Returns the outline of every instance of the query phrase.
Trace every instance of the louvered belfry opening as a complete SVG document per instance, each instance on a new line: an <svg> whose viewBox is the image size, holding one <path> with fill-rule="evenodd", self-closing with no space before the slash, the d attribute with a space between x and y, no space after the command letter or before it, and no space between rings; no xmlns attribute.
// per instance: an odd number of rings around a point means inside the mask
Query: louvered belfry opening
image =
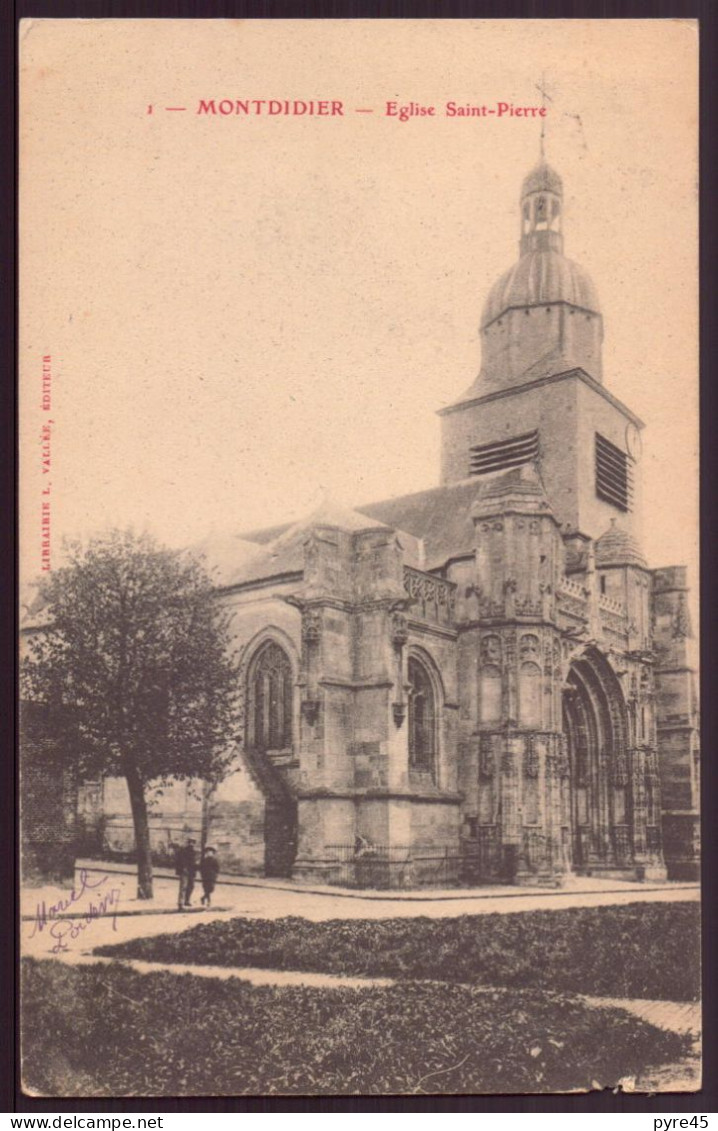
<svg viewBox="0 0 718 1131"><path fill-rule="evenodd" d="M472 447L470 451L470 462L469 475L478 476L519 466L537 460L539 455L539 437L537 429L518 436Z"/></svg>
<svg viewBox="0 0 718 1131"><path fill-rule="evenodd" d="M596 432L595 441L596 479L596 490L597 496L622 511L627 512L631 509L632 495L632 482L630 464L628 455L602 436Z"/></svg>

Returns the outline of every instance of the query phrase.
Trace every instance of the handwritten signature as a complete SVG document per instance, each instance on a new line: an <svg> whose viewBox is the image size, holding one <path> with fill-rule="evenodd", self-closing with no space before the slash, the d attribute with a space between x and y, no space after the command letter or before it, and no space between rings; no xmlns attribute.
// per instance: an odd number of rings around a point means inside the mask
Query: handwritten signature
<svg viewBox="0 0 718 1131"><path fill-rule="evenodd" d="M51 954L69 951L68 941L74 941L98 918L111 915L113 931L117 930L116 918L120 895L120 888L106 888L102 891L96 890L103 888L110 878L107 874L94 881L90 880L86 869L81 869L79 873L79 885L72 888L67 897L47 907L45 899L38 903L30 937L34 937L49 927L49 934L54 941ZM89 902L75 918L61 918L65 913L82 901L86 893L97 891L96 897L90 896Z"/></svg>

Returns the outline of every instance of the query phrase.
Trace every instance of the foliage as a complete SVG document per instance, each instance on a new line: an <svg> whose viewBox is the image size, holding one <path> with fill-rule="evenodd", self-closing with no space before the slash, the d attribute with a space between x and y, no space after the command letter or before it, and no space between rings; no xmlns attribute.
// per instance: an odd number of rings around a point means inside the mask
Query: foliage
<svg viewBox="0 0 718 1131"><path fill-rule="evenodd" d="M700 993L700 927L697 903L638 903L628 905L431 919L426 917L383 920L337 920L315 923L294 916L277 920L238 919L201 925L177 935L163 935L100 948L99 953L167 962L312 971L342 974L437 979L501 986L534 987L606 996L677 1000L697 999Z"/></svg>
<svg viewBox="0 0 718 1131"><path fill-rule="evenodd" d="M24 1087L42 1095L152 1096L157 1095L482 1093L560 1091L612 1085L651 1066L678 1059L687 1049L687 1038L655 1029L616 1009L592 1009L558 995L407 982L401 986L362 988L251 987L245 983L166 973L140 974L119 966L74 968L58 962L25 960L23 1069Z"/></svg>
<svg viewBox="0 0 718 1131"><path fill-rule="evenodd" d="M43 577L38 597L43 603L47 625L29 639L29 654L23 666L23 689L27 697L54 710L57 724L75 741L80 771L90 776L99 772L123 776L129 757L145 782L162 777L221 777L227 758L227 736L233 734L236 669L229 657L228 627L218 607L211 581L198 561L182 553L158 547L149 536L117 531L91 541L85 548L76 543L69 548L69 564Z"/></svg>
<svg viewBox="0 0 718 1131"><path fill-rule="evenodd" d="M188 555L157 546L149 536L117 531L68 548L68 564L42 578L39 595L45 617L41 630L31 634L22 670L23 695L44 707L59 743L73 752L78 771L90 777L101 773L125 777L130 793L141 878L151 879L147 822L147 786L174 778L219 781L229 766L236 727L237 671L230 653L229 623L218 604L212 583L199 561ZM151 883L140 892L151 894Z"/></svg>

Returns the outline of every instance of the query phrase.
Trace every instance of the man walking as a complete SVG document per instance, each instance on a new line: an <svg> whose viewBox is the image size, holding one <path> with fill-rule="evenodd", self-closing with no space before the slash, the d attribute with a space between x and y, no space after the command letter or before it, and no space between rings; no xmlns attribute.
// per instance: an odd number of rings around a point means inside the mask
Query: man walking
<svg viewBox="0 0 718 1131"><path fill-rule="evenodd" d="M178 902L178 910L191 906L191 895L194 887L194 883L197 870L197 860L195 850L195 839L187 839L186 845L177 851L175 859L175 870L179 879Z"/></svg>
<svg viewBox="0 0 718 1131"><path fill-rule="evenodd" d="M212 846L207 846L204 850L200 864L200 874L204 893L201 899L202 905L209 907L211 903L211 896L214 890L219 870L219 862L216 855L215 850Z"/></svg>

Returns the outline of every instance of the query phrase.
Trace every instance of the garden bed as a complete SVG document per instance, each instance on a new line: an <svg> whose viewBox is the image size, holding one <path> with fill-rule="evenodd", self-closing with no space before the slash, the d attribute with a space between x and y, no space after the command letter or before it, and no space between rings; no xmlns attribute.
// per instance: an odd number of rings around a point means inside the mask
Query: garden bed
<svg viewBox="0 0 718 1131"><path fill-rule="evenodd" d="M617 1085L621 1079L685 1055L688 1039L653 1028L618 1009L593 1009L557 994L409 982L391 987L316 989L297 987L252 987L244 983L168 973L140 974L118 965L74 967L48 959L23 961L23 1079L25 1090L44 1096L270 1095L519 1093L565 1091Z"/></svg>
<svg viewBox="0 0 718 1131"><path fill-rule="evenodd" d="M496 986L541 988L602 996L672 1000L697 1000L700 994L700 921L697 903L639 903L630 905L432 919L424 917L383 920L334 920L316 923L295 916L276 920L237 919L200 925L179 934L168 934L97 948L97 953L154 961L333 973L337 974L465 982Z"/></svg>

